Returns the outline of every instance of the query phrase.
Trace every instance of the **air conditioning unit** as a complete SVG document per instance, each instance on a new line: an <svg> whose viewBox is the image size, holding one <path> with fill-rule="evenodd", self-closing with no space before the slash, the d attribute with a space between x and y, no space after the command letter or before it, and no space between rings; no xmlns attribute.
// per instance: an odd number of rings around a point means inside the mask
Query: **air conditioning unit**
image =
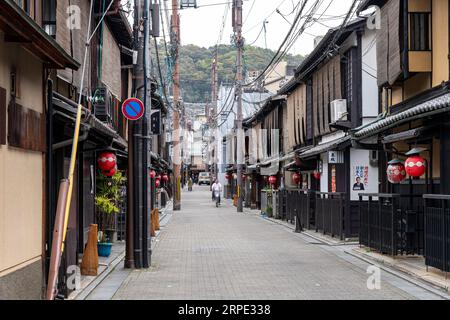
<svg viewBox="0 0 450 320"><path fill-rule="evenodd" d="M94 116L101 121L108 124L112 124L112 120L113 97L111 92L105 87L98 87L94 92L93 98L92 100L94 112Z"/></svg>
<svg viewBox="0 0 450 320"><path fill-rule="evenodd" d="M347 106L347 100L345 99L339 99L331 102L330 105L331 123L335 123L339 121L347 121L348 119Z"/></svg>

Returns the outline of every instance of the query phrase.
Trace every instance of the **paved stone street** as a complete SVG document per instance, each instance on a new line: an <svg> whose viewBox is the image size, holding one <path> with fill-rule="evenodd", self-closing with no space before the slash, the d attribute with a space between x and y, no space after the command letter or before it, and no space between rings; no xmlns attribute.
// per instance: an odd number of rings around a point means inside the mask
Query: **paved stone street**
<svg viewBox="0 0 450 320"><path fill-rule="evenodd" d="M346 254L338 247L326 246L304 235L300 235L281 225L270 222L254 214L238 214L233 206L228 202L217 210L212 202L209 189L196 187L193 193L183 193L182 211L174 214L170 221L162 231L154 249L151 270L133 271L124 276L123 270L116 270L105 281L103 288L114 288L114 280L117 286L110 298L117 299L295 299L438 299L438 296L409 282L383 271L381 279L381 290L368 291L366 283L368 278L366 271L369 264ZM92 297L105 298L101 286L92 293Z"/></svg>

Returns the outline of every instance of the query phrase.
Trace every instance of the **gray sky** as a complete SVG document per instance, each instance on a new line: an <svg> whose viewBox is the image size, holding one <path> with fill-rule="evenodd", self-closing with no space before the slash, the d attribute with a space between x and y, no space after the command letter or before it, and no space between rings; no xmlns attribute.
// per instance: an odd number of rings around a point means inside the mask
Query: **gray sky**
<svg viewBox="0 0 450 320"><path fill-rule="evenodd" d="M243 32L247 43L251 43L256 39L262 28L262 22L267 17L267 47L276 50L279 46L290 28L290 24L279 14L274 11L277 7L291 23L295 17L295 12L289 15L292 11L294 6L298 4L299 0L244 0L243 12L244 22ZM231 0L197 0L198 9L185 9L180 11L181 21L181 41L182 45L191 44L206 47L215 45L218 40L225 8ZM314 35L324 35L328 29L327 25L334 28L342 23L342 15L346 14L352 4L352 0L323 0L317 15L324 13L319 22L315 22L297 41L289 53L294 54L306 54L312 51ZM226 21L226 25L221 43L229 45L232 32L231 21L231 5ZM264 31L254 45L265 48ZM309 8L315 1L310 0L305 8ZM171 9L171 1L167 0L167 4ZM252 12L248 12L253 5ZM168 10L169 16L172 11Z"/></svg>

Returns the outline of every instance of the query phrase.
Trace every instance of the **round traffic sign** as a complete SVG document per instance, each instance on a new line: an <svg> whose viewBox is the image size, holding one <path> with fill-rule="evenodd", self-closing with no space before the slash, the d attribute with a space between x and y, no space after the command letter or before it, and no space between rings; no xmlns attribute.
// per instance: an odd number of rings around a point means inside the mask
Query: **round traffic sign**
<svg viewBox="0 0 450 320"><path fill-rule="evenodd" d="M122 112L125 118L129 120L134 121L139 120L144 114L145 110L144 105L141 100L140 100L136 98L130 98L126 100L125 100L123 104L122 105Z"/></svg>

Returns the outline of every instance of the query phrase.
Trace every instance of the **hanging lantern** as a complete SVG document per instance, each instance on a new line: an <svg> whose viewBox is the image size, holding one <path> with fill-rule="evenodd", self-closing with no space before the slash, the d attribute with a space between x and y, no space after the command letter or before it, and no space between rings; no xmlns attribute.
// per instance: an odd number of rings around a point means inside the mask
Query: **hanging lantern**
<svg viewBox="0 0 450 320"><path fill-rule="evenodd" d="M268 180L271 185L275 185L277 182L277 177L275 176L270 176Z"/></svg>
<svg viewBox="0 0 450 320"><path fill-rule="evenodd" d="M98 166L100 170L104 171L108 171L113 170L116 166L117 158L116 160L116 155L112 152L103 152L99 155L98 160Z"/></svg>
<svg viewBox="0 0 450 320"><path fill-rule="evenodd" d="M161 184L161 180L160 179L156 179L155 182L156 189L157 188L159 188Z"/></svg>
<svg viewBox="0 0 450 320"><path fill-rule="evenodd" d="M114 168L110 170L103 170L102 172L105 176L109 177L113 177L117 172L117 170L118 169Z"/></svg>
<svg viewBox="0 0 450 320"><path fill-rule="evenodd" d="M424 175L426 170L426 160L422 157L419 155L414 155L410 157L405 161L405 165L406 173L411 177L417 178Z"/></svg>
<svg viewBox="0 0 450 320"><path fill-rule="evenodd" d="M296 174L295 172L292 176L292 180L295 185L299 185L301 181L301 176L300 174L296 172Z"/></svg>
<svg viewBox="0 0 450 320"><path fill-rule="evenodd" d="M169 180L169 176L166 174L165 173L162 177L162 179L164 182L168 182Z"/></svg>
<svg viewBox="0 0 450 320"><path fill-rule="evenodd" d="M227 181L231 180L231 176L228 172L225 176L226 180L229 180Z"/></svg>
<svg viewBox="0 0 450 320"><path fill-rule="evenodd" d="M395 159L391 161L390 160L387 170L387 177L389 182L393 184L398 184L405 180L406 178L406 170L404 165L399 159Z"/></svg>
<svg viewBox="0 0 450 320"><path fill-rule="evenodd" d="M162 179L161 174L158 173L156 176L157 181L158 180L161 180Z"/></svg>
<svg viewBox="0 0 450 320"><path fill-rule="evenodd" d="M321 173L319 171L315 171L313 172L313 176L316 180L320 180L321 178Z"/></svg>
<svg viewBox="0 0 450 320"><path fill-rule="evenodd" d="M154 170L150 170L150 177L151 179L155 179L156 175L156 172Z"/></svg>

